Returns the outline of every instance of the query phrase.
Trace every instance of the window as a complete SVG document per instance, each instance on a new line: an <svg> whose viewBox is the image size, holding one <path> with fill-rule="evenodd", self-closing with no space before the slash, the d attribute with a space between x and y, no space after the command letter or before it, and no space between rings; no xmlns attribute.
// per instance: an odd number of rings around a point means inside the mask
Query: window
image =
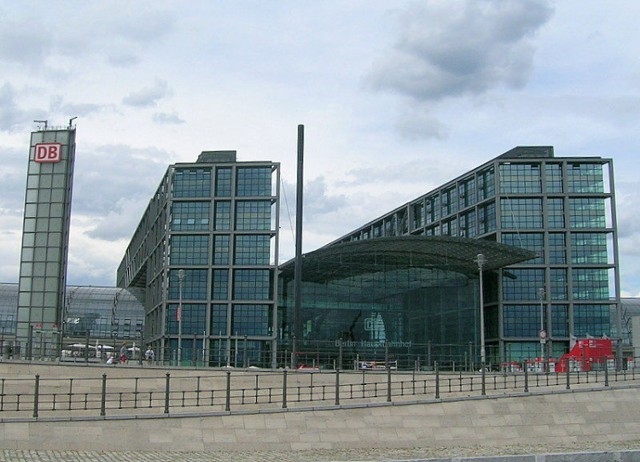
<svg viewBox="0 0 640 462"><path fill-rule="evenodd" d="M562 177L562 165L554 163L548 163L545 165L546 179L546 189L547 193L559 193L563 192Z"/></svg>
<svg viewBox="0 0 640 462"><path fill-rule="evenodd" d="M271 297L271 274L269 270L243 270L235 270L234 274L233 289L233 300L269 300Z"/></svg>
<svg viewBox="0 0 640 462"><path fill-rule="evenodd" d="M181 310L182 335L201 335L205 331L206 323L206 304L182 303ZM179 305L178 303L172 303L168 305L168 314L166 318L166 331L170 334L178 334L178 327L177 313Z"/></svg>
<svg viewBox="0 0 640 462"><path fill-rule="evenodd" d="M548 227L554 229L560 229L565 227L565 222L564 203L563 199L559 198L549 198L547 201L547 215Z"/></svg>
<svg viewBox="0 0 640 462"><path fill-rule="evenodd" d="M412 230L422 227L424 224L424 202L420 201L411 205L412 215Z"/></svg>
<svg viewBox="0 0 640 462"><path fill-rule="evenodd" d="M568 305L551 305L551 336L568 337L569 335L568 310Z"/></svg>
<svg viewBox="0 0 640 462"><path fill-rule="evenodd" d="M609 298L609 288L608 273L607 269L586 268L586 269L572 269L573 287L573 298L580 300L605 300Z"/></svg>
<svg viewBox="0 0 640 462"><path fill-rule="evenodd" d="M217 269L213 270L212 285L212 300L228 300L229 296L228 292L229 278L229 270L225 269L223 270Z"/></svg>
<svg viewBox="0 0 640 462"><path fill-rule="evenodd" d="M543 228L542 217L542 203L541 199L526 198L520 199L509 199L505 198L501 200L501 223L503 228L520 229Z"/></svg>
<svg viewBox="0 0 640 462"><path fill-rule="evenodd" d="M388 237L389 236L396 236L396 221L394 216L390 216L392 217L385 218L384 221L384 236Z"/></svg>
<svg viewBox="0 0 640 462"><path fill-rule="evenodd" d="M185 269L182 284L182 300L207 300L207 288L208 270L204 269ZM169 283L168 298L172 300L178 300L180 296L180 285L178 275L180 270L172 268L169 272Z"/></svg>
<svg viewBox="0 0 640 462"><path fill-rule="evenodd" d="M510 194L541 193L541 185L540 166L537 164L531 164L510 163L499 165L500 177L500 192L506 194Z"/></svg>
<svg viewBox="0 0 640 462"><path fill-rule="evenodd" d="M172 206L171 221L171 230L176 231L197 231L209 229L209 202L173 202Z"/></svg>
<svg viewBox="0 0 640 462"><path fill-rule="evenodd" d="M173 184L173 197L179 198L182 197L211 197L211 169L195 168L190 169L176 169L174 173Z"/></svg>
<svg viewBox="0 0 640 462"><path fill-rule="evenodd" d="M227 304L213 304L211 307L211 330L210 328L211 335L227 335Z"/></svg>
<svg viewBox="0 0 640 462"><path fill-rule="evenodd" d="M270 236L266 235L240 235L236 237L235 248L235 255L234 264L239 265L268 265L270 258Z"/></svg>
<svg viewBox="0 0 640 462"><path fill-rule="evenodd" d="M501 242L507 245L531 250L537 254L537 258L525 261L528 264L540 264L544 263L544 252L543 233L504 233L503 232Z"/></svg>
<svg viewBox="0 0 640 462"><path fill-rule="evenodd" d="M437 193L436 195L426 198L426 224L439 220L441 216L440 201L440 197Z"/></svg>
<svg viewBox="0 0 640 462"><path fill-rule="evenodd" d="M484 234L492 232L496 229L495 203L492 203L481 206L478 207L478 234Z"/></svg>
<svg viewBox="0 0 640 462"><path fill-rule="evenodd" d="M272 324L271 310L269 305L233 305L232 312L232 333L239 335L260 335L265 336L270 335Z"/></svg>
<svg viewBox="0 0 640 462"><path fill-rule="evenodd" d="M248 196L271 196L271 167L243 167L237 169L237 196L247 197Z"/></svg>
<svg viewBox="0 0 640 462"><path fill-rule="evenodd" d="M209 243L208 236L204 235L172 235L170 245L170 265L208 265Z"/></svg>
<svg viewBox="0 0 640 462"><path fill-rule="evenodd" d="M459 222L459 235L462 237L466 237L471 238L476 236L476 214L474 210L469 211L460 215Z"/></svg>
<svg viewBox="0 0 640 462"><path fill-rule="evenodd" d="M611 336L610 315L611 306L607 305L574 305L574 331L573 335L577 337L583 337L590 335L599 337L604 335Z"/></svg>
<svg viewBox="0 0 640 462"><path fill-rule="evenodd" d="M456 212L458 210L457 195L457 189L455 186L443 191L441 196L442 210L442 217L446 216Z"/></svg>
<svg viewBox="0 0 640 462"><path fill-rule="evenodd" d="M459 183L458 189L458 193L460 208L462 209L475 204L476 200L475 179L471 178L472 179L465 180Z"/></svg>
<svg viewBox="0 0 640 462"><path fill-rule="evenodd" d="M228 201L215 201L215 223L214 230L229 230L231 225L231 203Z"/></svg>
<svg viewBox="0 0 640 462"><path fill-rule="evenodd" d="M236 204L236 230L269 230L271 225L271 203L268 201L238 201Z"/></svg>
<svg viewBox="0 0 640 462"><path fill-rule="evenodd" d="M229 167L220 167L216 169L216 184L215 195L218 197L230 197L232 193L232 169Z"/></svg>
<svg viewBox="0 0 640 462"><path fill-rule="evenodd" d="M567 274L567 270L563 268L551 268L550 271L550 296L552 300L567 300L568 296Z"/></svg>
<svg viewBox="0 0 640 462"><path fill-rule="evenodd" d="M589 163L588 164L572 163L567 164L567 177L568 189L570 193L600 193L604 192L603 172L602 165Z"/></svg>
<svg viewBox="0 0 640 462"><path fill-rule="evenodd" d="M493 167L488 169L477 174L478 200L481 201L489 198L494 196L495 192L495 183L494 185L495 177Z"/></svg>
<svg viewBox="0 0 640 462"><path fill-rule="evenodd" d="M548 236L548 242L549 262L552 264L566 264L567 261L566 256L566 250L565 233L550 233Z"/></svg>
<svg viewBox="0 0 640 462"><path fill-rule="evenodd" d="M608 241L607 234L601 233L571 233L572 262L576 264L604 264L608 263Z"/></svg>
<svg viewBox="0 0 640 462"><path fill-rule="evenodd" d="M606 217L605 200L601 198L569 198L570 216L570 228L602 228L606 227Z"/></svg>
<svg viewBox="0 0 640 462"><path fill-rule="evenodd" d="M229 235L215 235L214 238L213 265L229 265Z"/></svg>
<svg viewBox="0 0 640 462"><path fill-rule="evenodd" d="M523 300L534 301L538 299L538 289L544 286L544 269L507 269L512 277L503 276L503 300Z"/></svg>
<svg viewBox="0 0 640 462"><path fill-rule="evenodd" d="M540 320L541 316L539 303L538 305L504 305L503 310L504 336L509 337L531 337L538 336L540 328Z"/></svg>

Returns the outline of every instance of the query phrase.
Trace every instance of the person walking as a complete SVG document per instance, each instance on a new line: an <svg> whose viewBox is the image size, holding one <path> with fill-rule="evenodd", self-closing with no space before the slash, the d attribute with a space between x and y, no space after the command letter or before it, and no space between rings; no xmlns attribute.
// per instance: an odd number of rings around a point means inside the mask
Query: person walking
<svg viewBox="0 0 640 462"><path fill-rule="evenodd" d="M122 364L126 363L127 359L127 351L126 344L123 344L120 350L120 361Z"/></svg>
<svg viewBox="0 0 640 462"><path fill-rule="evenodd" d="M153 349L149 346L145 353L145 357L148 364L153 364L155 354L154 353Z"/></svg>

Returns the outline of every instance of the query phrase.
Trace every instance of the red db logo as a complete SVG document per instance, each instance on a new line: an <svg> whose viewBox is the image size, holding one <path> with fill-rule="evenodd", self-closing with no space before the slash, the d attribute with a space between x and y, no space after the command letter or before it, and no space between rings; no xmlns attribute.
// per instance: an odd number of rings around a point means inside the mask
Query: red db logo
<svg viewBox="0 0 640 462"><path fill-rule="evenodd" d="M40 163L58 162L61 161L61 157L62 143L43 143L41 144L35 144L35 150L34 161Z"/></svg>

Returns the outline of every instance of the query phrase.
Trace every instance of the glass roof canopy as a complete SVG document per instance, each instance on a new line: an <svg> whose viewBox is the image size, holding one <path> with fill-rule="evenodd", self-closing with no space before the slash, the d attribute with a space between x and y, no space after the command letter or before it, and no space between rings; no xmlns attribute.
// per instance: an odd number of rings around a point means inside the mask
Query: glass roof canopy
<svg viewBox="0 0 640 462"><path fill-rule="evenodd" d="M400 270L412 268L427 268L447 270L471 276L478 273L477 255L482 254L487 258L482 270L490 271L534 258L536 253L527 250L490 241L443 236L403 236L399 237L384 237L331 245L303 255L302 280L320 283L361 274L379 271ZM281 276L286 279L294 278L295 258L281 266Z"/></svg>

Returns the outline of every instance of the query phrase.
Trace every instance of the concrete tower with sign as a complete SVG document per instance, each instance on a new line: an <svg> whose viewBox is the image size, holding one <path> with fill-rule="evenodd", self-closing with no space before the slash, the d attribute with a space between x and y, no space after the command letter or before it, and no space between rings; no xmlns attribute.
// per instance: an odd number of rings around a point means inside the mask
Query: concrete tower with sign
<svg viewBox="0 0 640 462"><path fill-rule="evenodd" d="M65 292L75 149L75 127L47 128L46 121L43 128L31 133L25 201L20 266L16 335L16 346L23 357L49 355L59 347L59 333L65 305Z"/></svg>

